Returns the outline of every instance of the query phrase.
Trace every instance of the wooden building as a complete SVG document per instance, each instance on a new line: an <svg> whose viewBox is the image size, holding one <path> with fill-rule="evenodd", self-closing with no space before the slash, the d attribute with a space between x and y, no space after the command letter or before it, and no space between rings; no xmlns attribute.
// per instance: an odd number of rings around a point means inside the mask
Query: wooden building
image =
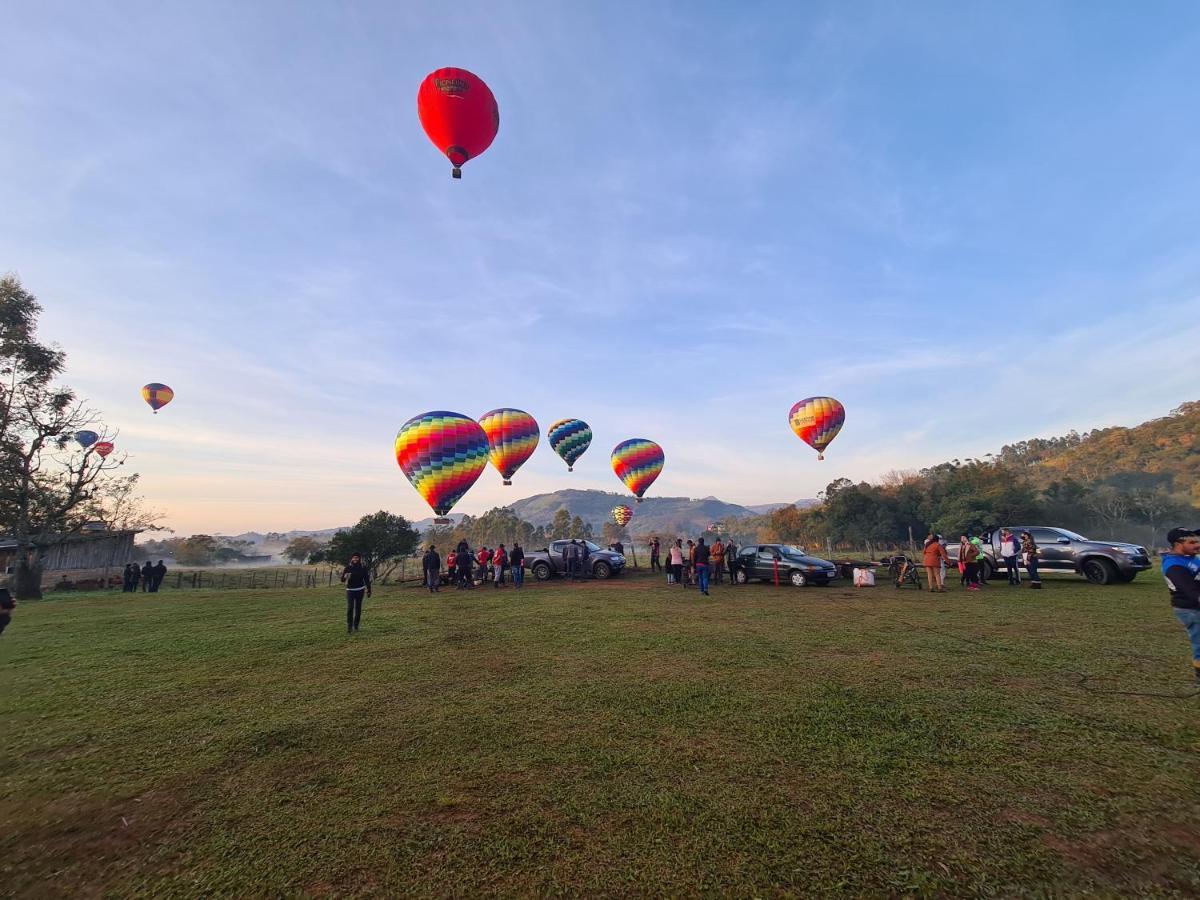
<svg viewBox="0 0 1200 900"><path fill-rule="evenodd" d="M83 570L125 566L133 557L134 539L139 530L87 530L64 536L43 552L44 571ZM10 572L16 563L18 547L16 539L0 538L0 571Z"/></svg>

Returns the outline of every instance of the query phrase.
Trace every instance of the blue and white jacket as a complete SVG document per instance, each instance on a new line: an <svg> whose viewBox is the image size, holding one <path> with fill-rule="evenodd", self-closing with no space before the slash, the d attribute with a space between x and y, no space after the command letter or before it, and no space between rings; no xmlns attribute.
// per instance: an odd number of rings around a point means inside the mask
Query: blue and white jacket
<svg viewBox="0 0 1200 900"><path fill-rule="evenodd" d="M1173 607L1193 610L1200 609L1200 557L1171 553L1166 553L1162 559L1162 571L1169 590Z"/></svg>

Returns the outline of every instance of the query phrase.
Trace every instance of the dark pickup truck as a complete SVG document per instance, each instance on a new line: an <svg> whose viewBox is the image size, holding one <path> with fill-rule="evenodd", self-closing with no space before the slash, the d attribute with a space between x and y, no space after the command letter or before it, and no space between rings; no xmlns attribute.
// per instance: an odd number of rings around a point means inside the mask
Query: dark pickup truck
<svg viewBox="0 0 1200 900"><path fill-rule="evenodd" d="M558 540L539 551L528 552L525 557L525 566L538 581L545 581L556 575L566 574L563 562L563 548L571 542L568 540ZM584 574L599 579L606 579L620 573L625 566L625 558L616 552L602 549L591 541L581 540L577 543L584 545L589 553L583 564Z"/></svg>
<svg viewBox="0 0 1200 900"><path fill-rule="evenodd" d="M1131 582L1139 572L1152 567L1145 547L1122 542L1090 540L1074 532L1057 526L1005 526L1018 537L1022 531L1029 531L1038 548L1038 565L1040 573L1059 571L1075 572L1084 576L1093 584L1102 585ZM980 534L984 549L982 560L985 579L1004 567L1000 550L1000 526ZM953 563L957 564L959 546L957 541L950 541L946 548Z"/></svg>

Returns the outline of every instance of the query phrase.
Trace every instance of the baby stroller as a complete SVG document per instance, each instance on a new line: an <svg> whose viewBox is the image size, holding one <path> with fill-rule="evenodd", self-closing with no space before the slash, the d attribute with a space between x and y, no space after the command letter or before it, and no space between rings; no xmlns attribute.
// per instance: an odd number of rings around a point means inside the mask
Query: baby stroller
<svg viewBox="0 0 1200 900"><path fill-rule="evenodd" d="M919 590L923 589L920 577L920 566L901 553L890 558L888 562L888 570L895 587L899 589L910 585Z"/></svg>

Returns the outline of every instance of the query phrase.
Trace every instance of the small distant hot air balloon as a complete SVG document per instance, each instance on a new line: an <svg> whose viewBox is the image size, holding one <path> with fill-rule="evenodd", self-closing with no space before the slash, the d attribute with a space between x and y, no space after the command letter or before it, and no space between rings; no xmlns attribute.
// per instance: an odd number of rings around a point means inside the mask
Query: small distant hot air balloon
<svg viewBox="0 0 1200 900"><path fill-rule="evenodd" d="M517 470L534 452L540 437L539 427L531 415L519 409L501 408L487 412L481 416L479 423L487 437L490 460L502 476L504 485L511 485L511 479Z"/></svg>
<svg viewBox="0 0 1200 900"><path fill-rule="evenodd" d="M487 464L488 448L487 436L477 422L460 413L445 411L432 411L415 416L402 425L395 440L395 456L400 467L414 487L436 513L435 525L450 524L446 514L477 480Z"/></svg>
<svg viewBox="0 0 1200 900"><path fill-rule="evenodd" d="M93 449L100 457L105 458L113 452L114 448L114 443L106 441L96 442Z"/></svg>
<svg viewBox="0 0 1200 900"><path fill-rule="evenodd" d="M146 385L142 389L142 396L146 403L150 405L155 414L160 409L169 403L173 398L174 394L171 388L164 384L158 383L151 383Z"/></svg>
<svg viewBox="0 0 1200 900"><path fill-rule="evenodd" d="M80 446L86 449L96 443L99 439L99 435L94 431L88 430L84 430L75 433L74 438Z"/></svg>
<svg viewBox="0 0 1200 900"><path fill-rule="evenodd" d="M565 418L557 421L550 426L547 435L550 446L568 465L568 471L573 471L573 465L588 448L592 440L592 432L587 422L574 418Z"/></svg>
<svg viewBox="0 0 1200 900"><path fill-rule="evenodd" d="M823 451L839 433L845 421L845 408L839 401L830 397L812 397L797 402L789 411L789 423L797 436L818 451L818 460L824 460Z"/></svg>
<svg viewBox="0 0 1200 900"><path fill-rule="evenodd" d="M611 512L613 518L617 525L623 527L633 518L633 510L629 507L625 505L617 505Z"/></svg>
<svg viewBox="0 0 1200 900"><path fill-rule="evenodd" d="M665 461L664 453L658 443L642 438L635 438L624 441L616 446L612 452L611 459L612 468L616 474L636 497L638 504L642 502L644 492L648 489L661 472Z"/></svg>
<svg viewBox="0 0 1200 900"><path fill-rule="evenodd" d="M452 178L461 178L461 167L469 160L482 154L490 145L498 132L499 122L498 106L494 96L482 79L465 69L450 67L437 70L426 76L419 89L417 100L418 113L423 128L431 141L452 163Z"/></svg>

